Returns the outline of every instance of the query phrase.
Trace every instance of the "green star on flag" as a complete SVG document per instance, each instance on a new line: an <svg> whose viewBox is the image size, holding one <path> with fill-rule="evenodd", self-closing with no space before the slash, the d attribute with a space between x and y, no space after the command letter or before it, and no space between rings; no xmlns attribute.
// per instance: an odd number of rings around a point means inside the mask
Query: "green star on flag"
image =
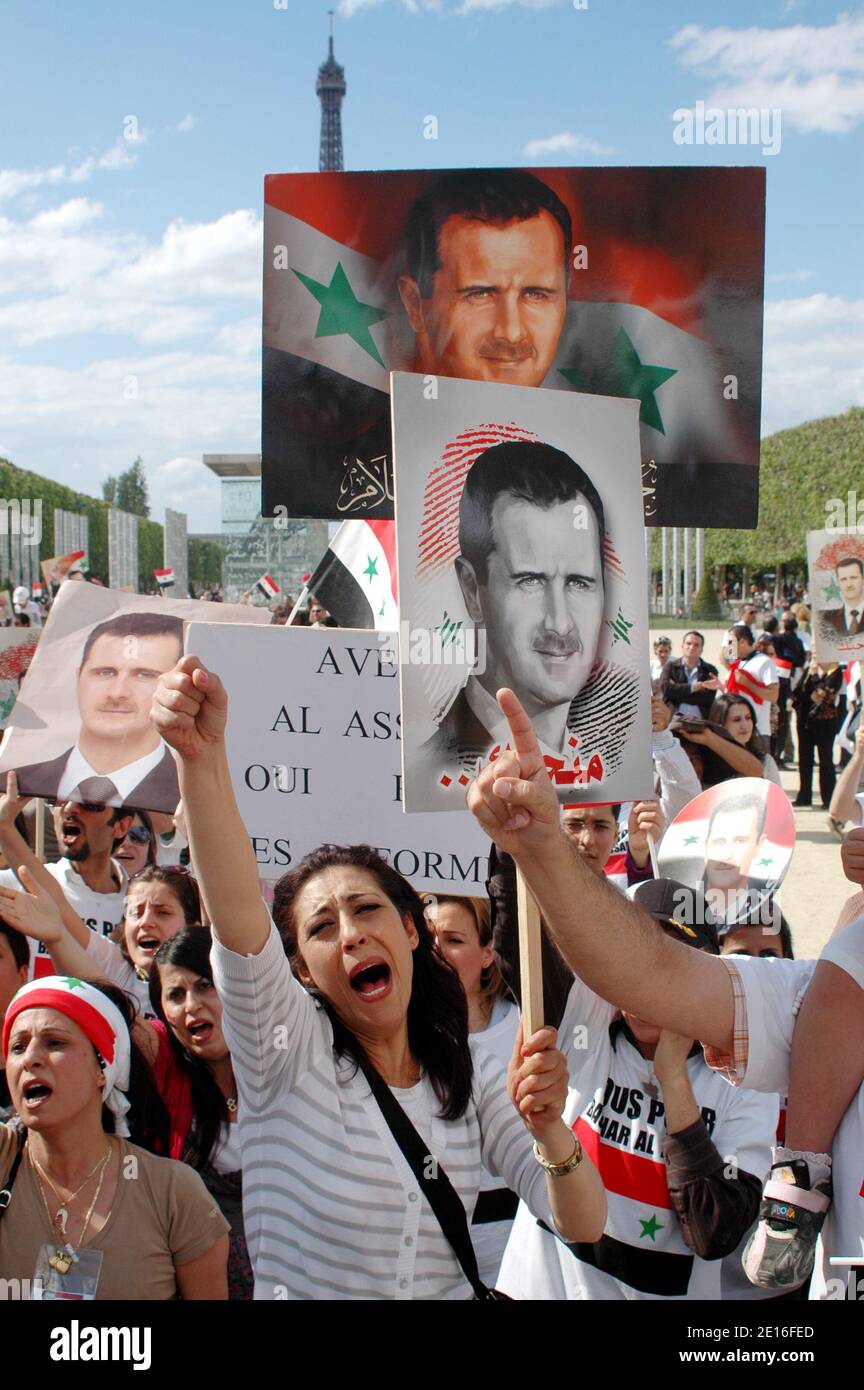
<svg viewBox="0 0 864 1390"><path fill-rule="evenodd" d="M698 836L692 835L684 838L683 843L685 846L699 842L698 841Z"/></svg>
<svg viewBox="0 0 864 1390"><path fill-rule="evenodd" d="M643 363L632 341L622 326L616 337L611 356L605 365L587 375L577 368L563 368L559 371L578 390L612 396L638 399L640 403L640 421L665 434L665 429L655 393L678 370Z"/></svg>
<svg viewBox="0 0 864 1390"><path fill-rule="evenodd" d="M373 557L367 557L367 566L362 572L363 574L369 577L370 586L373 577L378 577L377 564L377 560Z"/></svg>
<svg viewBox="0 0 864 1390"><path fill-rule="evenodd" d="M830 603L841 598L840 590L835 577L833 575L826 587L824 596L826 601Z"/></svg>
<svg viewBox="0 0 864 1390"><path fill-rule="evenodd" d="M773 865L773 857L769 856L763 858L758 862L759 866L765 866L767 867Z"/></svg>
<svg viewBox="0 0 864 1390"><path fill-rule="evenodd" d="M84 982L76 977L64 977L67 985L70 990L74 990L76 988L84 988Z"/></svg>
<svg viewBox="0 0 864 1390"><path fill-rule="evenodd" d="M656 1232L664 1228L662 1223L657 1222L656 1213L652 1213L650 1220L639 1219L643 1229L640 1235L640 1239L649 1236L656 1244Z"/></svg>
<svg viewBox="0 0 864 1390"><path fill-rule="evenodd" d="M628 635L629 630L634 626L634 622L626 620L619 604L618 612L614 620L606 620L606 625L609 626L613 635L612 644L614 646L618 639L624 640L630 646L630 639Z"/></svg>
<svg viewBox="0 0 864 1390"><path fill-rule="evenodd" d="M351 287L341 263L338 261L329 285L317 281L295 269L294 273L301 282L319 302L321 309L315 334L316 338L347 334L383 368L385 364L369 331L370 327L388 316L388 312L358 300Z"/></svg>

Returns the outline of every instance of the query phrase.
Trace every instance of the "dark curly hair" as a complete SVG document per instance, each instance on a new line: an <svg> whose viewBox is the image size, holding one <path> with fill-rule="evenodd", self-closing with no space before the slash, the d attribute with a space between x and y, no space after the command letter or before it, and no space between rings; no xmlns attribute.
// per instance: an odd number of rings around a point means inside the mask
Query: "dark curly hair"
<svg viewBox="0 0 864 1390"><path fill-rule="evenodd" d="M424 914L424 904L412 885L368 845L343 846L322 844L279 880L274 893L273 914L295 976L303 963L293 911L297 895L315 874L332 867L359 867L369 872L402 918L409 914L418 935L418 944L413 953L413 982L407 1017L409 1046L427 1073L441 1106L441 1118L455 1121L465 1113L471 1097L473 1069L469 1045L467 1003L458 975L436 950L434 938ZM325 996L318 996L333 1025L335 1052L371 1066L362 1046L340 1019Z"/></svg>

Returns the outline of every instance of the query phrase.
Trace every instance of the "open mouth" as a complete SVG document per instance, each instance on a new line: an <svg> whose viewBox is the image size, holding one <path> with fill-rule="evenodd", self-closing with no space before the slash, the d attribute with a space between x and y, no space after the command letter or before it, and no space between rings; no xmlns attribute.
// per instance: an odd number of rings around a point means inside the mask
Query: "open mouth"
<svg viewBox="0 0 864 1390"><path fill-rule="evenodd" d="M155 937L149 936L141 936L136 942L136 948L139 953L152 956L159 948L161 941Z"/></svg>
<svg viewBox="0 0 864 1390"><path fill-rule="evenodd" d="M352 989L366 1002L376 1002L389 994L392 988L392 974L389 966L384 961L375 961L359 965L350 974L349 981Z"/></svg>
<svg viewBox="0 0 864 1390"><path fill-rule="evenodd" d="M53 1089L45 1084L33 1081L26 1084L23 1089L23 1095L24 1103L30 1108L34 1108L49 1098L53 1093Z"/></svg>
<svg viewBox="0 0 864 1390"><path fill-rule="evenodd" d="M71 846L81 837L82 831L81 825L76 821L68 819L63 819L61 826L61 836L64 846Z"/></svg>
<svg viewBox="0 0 864 1390"><path fill-rule="evenodd" d="M213 1025L208 1022L205 1021L189 1025L188 1030L191 1038L197 1043L202 1044L208 1042L213 1033Z"/></svg>

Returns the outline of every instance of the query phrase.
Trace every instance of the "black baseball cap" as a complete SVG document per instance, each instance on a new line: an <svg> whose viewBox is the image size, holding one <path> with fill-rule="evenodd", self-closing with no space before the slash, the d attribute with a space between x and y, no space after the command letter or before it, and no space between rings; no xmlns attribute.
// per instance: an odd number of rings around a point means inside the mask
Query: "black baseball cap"
<svg viewBox="0 0 864 1390"><path fill-rule="evenodd" d="M670 878L659 878L645 881L631 889L632 899L658 919L659 923L686 944L719 955L720 947L716 920L704 895L698 888L692 888Z"/></svg>

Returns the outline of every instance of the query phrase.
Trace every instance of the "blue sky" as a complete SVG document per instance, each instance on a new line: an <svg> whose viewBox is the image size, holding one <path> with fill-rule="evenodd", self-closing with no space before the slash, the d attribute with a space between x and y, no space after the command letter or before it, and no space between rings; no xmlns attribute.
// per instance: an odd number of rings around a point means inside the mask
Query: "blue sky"
<svg viewBox="0 0 864 1390"><path fill-rule="evenodd" d="M200 463L202 452L259 450L261 184L265 173L317 169L320 112L313 85L326 49L327 0L169 0L9 3L0 12L0 47L4 54L4 118L0 149L0 455L98 496L102 479L143 455L156 518L166 504L188 511L191 530L218 529L218 485ZM347 70L348 93L343 112L346 166L351 169L488 165L764 163L768 171L768 223L763 421L765 432L864 403L864 266L860 250L864 213L864 4L845 9L821 0L588 0L586 9L569 0L328 0L337 11L336 54ZM781 108L782 145L774 156L751 147L676 145L672 112L697 104ZM437 116L438 140L423 139L424 118Z"/></svg>

